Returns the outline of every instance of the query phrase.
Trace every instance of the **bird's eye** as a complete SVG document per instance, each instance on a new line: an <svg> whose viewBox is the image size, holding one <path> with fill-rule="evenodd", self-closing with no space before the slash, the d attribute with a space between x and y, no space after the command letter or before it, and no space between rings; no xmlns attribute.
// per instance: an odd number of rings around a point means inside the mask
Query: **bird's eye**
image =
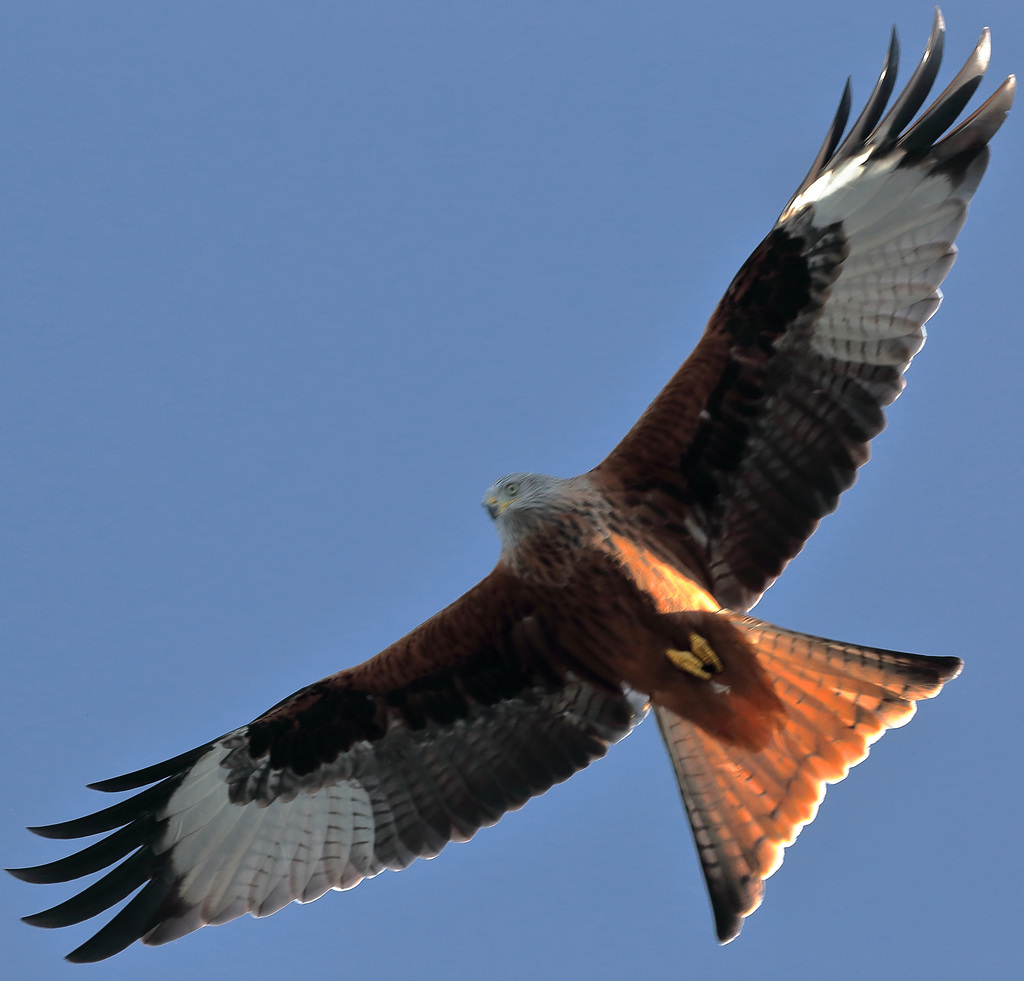
<svg viewBox="0 0 1024 981"><path fill-rule="evenodd" d="M506 485L505 490L506 494L510 497L515 497L519 490L519 484L515 482L511 482Z"/></svg>

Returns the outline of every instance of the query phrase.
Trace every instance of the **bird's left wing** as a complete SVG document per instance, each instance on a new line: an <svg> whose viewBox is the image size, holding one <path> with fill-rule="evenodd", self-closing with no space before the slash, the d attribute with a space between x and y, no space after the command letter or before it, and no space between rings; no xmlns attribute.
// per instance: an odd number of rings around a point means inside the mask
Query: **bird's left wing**
<svg viewBox="0 0 1024 981"><path fill-rule="evenodd" d="M944 24L938 12L925 54L902 93L883 117L894 84L899 52L894 34L884 69L860 117L843 138L850 103L848 89L816 161L772 231L743 265L714 313L696 349L623 440L591 476L650 526L718 602L737 611L750 608L830 511L868 457L868 443L885 425L883 410L901 392L905 368L924 342L924 324L940 305L940 285L956 256L954 241L988 162L988 142L1006 117L1015 93L1012 76L971 116L947 133L979 84L989 59L987 30L965 66L933 104L912 122L933 84L941 57Z"/></svg>
<svg viewBox="0 0 1024 981"><path fill-rule="evenodd" d="M644 699L574 675L552 663L544 630L516 595L516 583L498 569L459 600L370 661L301 690L248 725L164 763L91 786L101 791L146 790L87 817L33 830L46 837L65 839L113 832L76 854L43 866L10 871L26 881L45 883L74 880L128 858L72 899L25 920L44 928L71 925L101 913L143 887L100 931L68 957L86 963L111 956L138 939L150 944L164 943L207 924L220 924L246 913L267 916L292 901L310 902L331 889L347 889L387 868L402 869L418 857L433 857L450 841L462 841L599 757L644 717Z"/></svg>

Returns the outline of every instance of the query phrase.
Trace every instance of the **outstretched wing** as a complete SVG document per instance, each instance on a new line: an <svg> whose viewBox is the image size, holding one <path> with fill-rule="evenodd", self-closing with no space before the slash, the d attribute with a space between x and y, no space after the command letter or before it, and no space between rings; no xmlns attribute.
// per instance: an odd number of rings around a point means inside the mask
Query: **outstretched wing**
<svg viewBox="0 0 1024 981"><path fill-rule="evenodd" d="M895 33L881 76L861 115L843 139L850 101L848 87L817 160L771 232L741 268L714 313L698 346L624 439L592 474L651 526L720 603L735 610L748 610L800 549L869 457L868 443L885 425L883 410L902 391L903 373L925 340L924 325L940 304L939 286L955 259L954 241L988 161L987 143L1004 120L1015 93L1012 75L973 115L947 134L978 85L987 66L990 47L987 29L966 65L933 104L910 126L934 82L941 56L944 27L938 12L924 56L901 95L882 118L894 84L899 56Z"/></svg>
<svg viewBox="0 0 1024 981"><path fill-rule="evenodd" d="M498 570L463 597L372 660L305 688L250 724L165 763L93 785L99 791L121 791L150 786L129 799L81 819L32 830L49 838L76 838L112 831L106 838L60 861L12 872L22 879L41 883L73 880L129 858L75 897L25 920L43 927L67 926L97 915L143 887L98 933L68 956L71 961L88 962L110 957L138 939L150 944L164 943L205 925L222 923L246 913L269 915L292 901L309 902L331 889L347 889L385 869L403 869L417 857L434 857L449 841L463 841L604 754L608 745L624 737L647 711L643 698L562 671L549 660L548 637L508 579Z"/></svg>

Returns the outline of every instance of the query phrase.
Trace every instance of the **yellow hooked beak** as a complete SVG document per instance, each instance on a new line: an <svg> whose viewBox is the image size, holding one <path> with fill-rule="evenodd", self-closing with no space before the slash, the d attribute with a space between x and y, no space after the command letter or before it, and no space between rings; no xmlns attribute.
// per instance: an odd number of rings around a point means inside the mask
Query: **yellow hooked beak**
<svg viewBox="0 0 1024 981"><path fill-rule="evenodd" d="M511 499L499 502L496 497L490 496L485 500L484 505L488 511L492 519L496 519L511 503Z"/></svg>

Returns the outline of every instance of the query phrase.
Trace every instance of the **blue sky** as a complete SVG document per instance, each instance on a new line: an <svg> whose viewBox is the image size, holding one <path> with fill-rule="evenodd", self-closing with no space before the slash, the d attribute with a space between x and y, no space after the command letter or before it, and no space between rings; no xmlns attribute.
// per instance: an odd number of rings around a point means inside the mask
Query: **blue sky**
<svg viewBox="0 0 1024 981"><path fill-rule="evenodd" d="M733 272L769 228L816 152L849 73L858 105L874 82L895 20L910 70L931 27L928 3L716 3L699 12L678 2L52 3L8 4L0 37L0 203L4 232L0 374L2 703L2 864L37 864L64 852L21 829L74 817L110 802L83 785L167 758L247 721L296 688L371 655L475 583L495 561L497 541L478 499L492 478L520 468L570 475L598 463L687 354ZM257 922L246 918L157 949L135 947L94 969L60 961L91 930L33 931L15 918L62 901L69 890L0 880L0 940L12 978L334 977L492 979L591 977L718 978L1013 977L1022 904L1019 636L1022 334L1018 307L1024 130L1019 108L999 135L927 344L858 484L758 608L760 616L803 631L886 647L966 658L965 674L831 792L734 944L719 949L678 794L654 725L648 722L600 763L442 857ZM946 82L989 23L995 47L986 96L1009 71L1024 72L1024 10L1017 0L949 2Z"/></svg>

